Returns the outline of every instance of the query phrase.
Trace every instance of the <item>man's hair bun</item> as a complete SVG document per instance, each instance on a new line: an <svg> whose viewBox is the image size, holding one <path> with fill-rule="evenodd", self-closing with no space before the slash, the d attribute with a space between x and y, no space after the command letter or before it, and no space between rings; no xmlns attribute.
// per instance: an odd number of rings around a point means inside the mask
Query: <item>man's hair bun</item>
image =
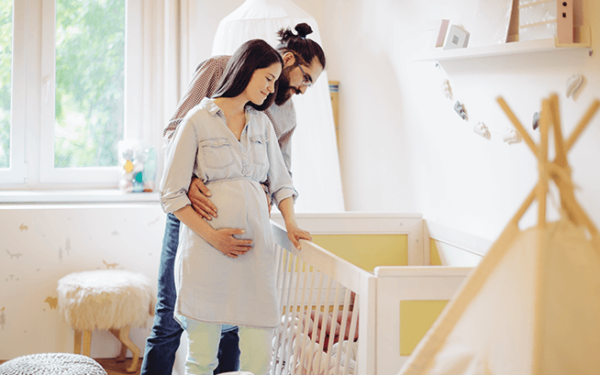
<svg viewBox="0 0 600 375"><path fill-rule="evenodd" d="M299 37L304 38L313 32L312 28L306 23L301 23L297 25L296 24L295 29Z"/></svg>
<svg viewBox="0 0 600 375"><path fill-rule="evenodd" d="M289 28L282 28L276 33L279 37L279 44L276 49L281 52L279 53L293 52L297 59L295 63L301 63L307 65L309 65L316 56L324 70L325 69L326 59L323 51L317 42L311 39L306 39L306 36L314 32L311 26L306 23L299 23L294 28L296 34Z"/></svg>

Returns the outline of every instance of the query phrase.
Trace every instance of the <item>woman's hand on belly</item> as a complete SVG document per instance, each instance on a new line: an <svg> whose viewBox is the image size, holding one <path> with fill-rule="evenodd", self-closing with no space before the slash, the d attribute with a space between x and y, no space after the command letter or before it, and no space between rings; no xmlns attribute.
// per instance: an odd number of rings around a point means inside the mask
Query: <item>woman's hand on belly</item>
<svg viewBox="0 0 600 375"><path fill-rule="evenodd" d="M232 236L236 235L240 235L246 232L242 229L223 228L214 231L206 240L214 247L229 257L236 258L240 255L243 255L252 248L252 240L246 239L238 239Z"/></svg>
<svg viewBox="0 0 600 375"><path fill-rule="evenodd" d="M178 219L195 233L224 254L229 257L236 258L240 255L244 254L252 248L253 241L249 239L238 239L232 236L244 234L245 230L241 229L225 228L215 229L195 211L190 205L187 205L174 212L173 212Z"/></svg>

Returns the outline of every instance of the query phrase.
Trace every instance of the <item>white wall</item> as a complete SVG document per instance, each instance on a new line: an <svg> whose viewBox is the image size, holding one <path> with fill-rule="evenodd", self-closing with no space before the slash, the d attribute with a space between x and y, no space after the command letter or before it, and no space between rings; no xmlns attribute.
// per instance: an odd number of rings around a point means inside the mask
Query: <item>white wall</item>
<svg viewBox="0 0 600 375"><path fill-rule="evenodd" d="M157 204L124 204L116 205L105 204L101 205L10 205L0 206L0 226L1 230L0 255L0 360L28 354L50 352L73 352L73 332L64 321L58 310L51 300L57 297L57 281L68 273L107 268L108 263L116 269L123 269L144 274L156 285L158 266L165 223L165 215ZM119 341L106 330L92 333L92 358L115 357L120 350ZM142 351L152 323L150 317L145 327L132 329L131 338Z"/></svg>
<svg viewBox="0 0 600 375"><path fill-rule="evenodd" d="M328 61L328 77L340 81L341 163L347 210L364 211L420 211L428 219L493 241L536 183L537 166L525 143L508 146L494 133L490 141L481 138L453 110L454 103L445 98L440 88L441 76L433 62L412 62L411 54L422 51L427 21L440 18L460 19L465 11L454 7L455 2L440 0L423 1L363 0L328 0L317 13ZM540 109L541 99L553 92L559 93L564 131L569 134L594 98L600 98L600 62L596 52L591 58L586 50L576 52L546 53L459 61L443 65L450 80L455 97L463 102L470 116L500 130L511 124L494 99L501 94L536 140L538 134L531 129L532 114ZM569 155L575 181L581 187L576 196L595 222L600 225L600 175L596 164L600 156L600 116L598 114ZM581 0L585 22L592 25L594 47L600 42L600 3L593 0ZM584 74L587 83L577 100L565 99L565 81L575 73ZM533 215L528 215L524 223L532 223Z"/></svg>

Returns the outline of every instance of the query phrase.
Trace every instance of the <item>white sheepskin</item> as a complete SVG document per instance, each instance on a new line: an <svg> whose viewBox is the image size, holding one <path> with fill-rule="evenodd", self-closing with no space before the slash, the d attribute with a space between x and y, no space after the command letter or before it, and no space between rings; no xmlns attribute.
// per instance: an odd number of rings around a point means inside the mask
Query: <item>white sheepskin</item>
<svg viewBox="0 0 600 375"><path fill-rule="evenodd" d="M144 325L149 317L153 315L156 298L149 279L141 274L120 270L96 270L69 274L58 281L58 306L67 323L75 330L95 330L119 329L127 325L134 327L139 327Z"/></svg>

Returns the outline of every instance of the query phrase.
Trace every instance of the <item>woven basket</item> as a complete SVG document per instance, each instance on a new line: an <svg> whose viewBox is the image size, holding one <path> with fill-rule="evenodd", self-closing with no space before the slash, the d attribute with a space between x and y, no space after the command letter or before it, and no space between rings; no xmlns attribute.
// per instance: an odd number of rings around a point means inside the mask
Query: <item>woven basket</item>
<svg viewBox="0 0 600 375"><path fill-rule="evenodd" d="M35 354L23 356L8 361L0 365L0 375L107 375L106 371L95 361L87 356L65 353L44 353L42 354Z"/></svg>

